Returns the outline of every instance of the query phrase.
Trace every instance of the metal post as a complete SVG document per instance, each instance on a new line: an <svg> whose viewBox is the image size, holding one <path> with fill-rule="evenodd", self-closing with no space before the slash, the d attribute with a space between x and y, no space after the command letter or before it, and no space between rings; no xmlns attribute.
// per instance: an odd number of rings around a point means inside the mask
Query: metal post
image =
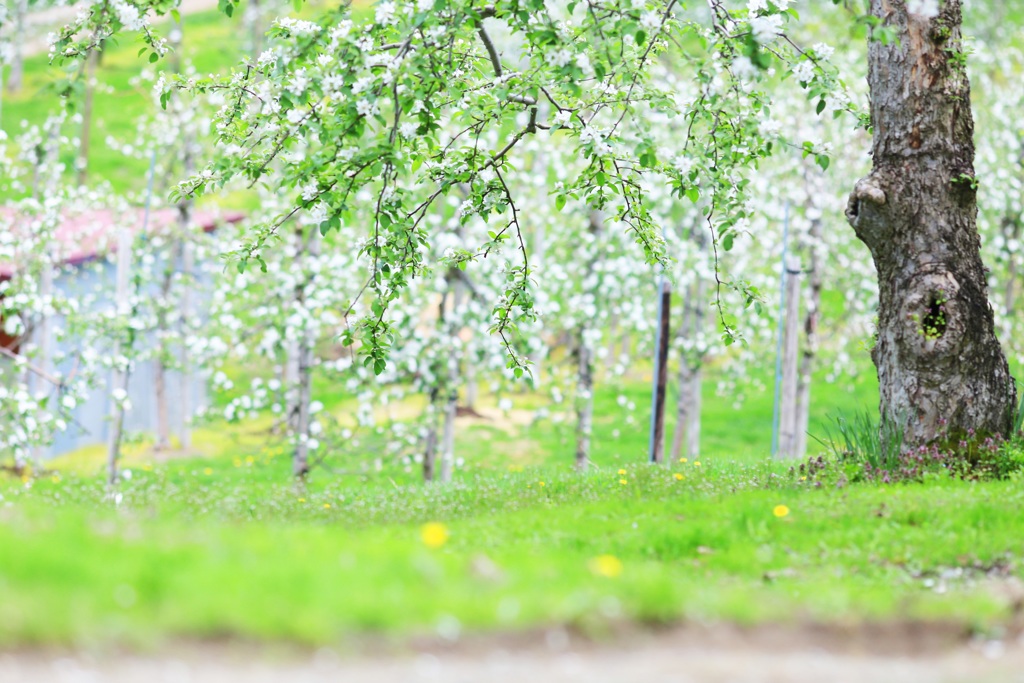
<svg viewBox="0 0 1024 683"><path fill-rule="evenodd" d="M659 280L658 313L658 322L652 384L652 407L649 446L649 455L651 463L660 463L663 459L664 433L664 409L666 397L669 325L671 290L663 269Z"/></svg>

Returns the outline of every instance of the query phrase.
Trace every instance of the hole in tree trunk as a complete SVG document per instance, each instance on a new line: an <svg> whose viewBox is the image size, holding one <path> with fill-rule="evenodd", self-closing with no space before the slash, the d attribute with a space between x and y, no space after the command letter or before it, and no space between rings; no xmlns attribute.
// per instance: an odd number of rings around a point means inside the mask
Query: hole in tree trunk
<svg viewBox="0 0 1024 683"><path fill-rule="evenodd" d="M947 301L947 298L943 292L935 292L931 295L928 312L923 319L923 330L926 337L935 339L940 337L945 333L947 325L946 313L944 305Z"/></svg>

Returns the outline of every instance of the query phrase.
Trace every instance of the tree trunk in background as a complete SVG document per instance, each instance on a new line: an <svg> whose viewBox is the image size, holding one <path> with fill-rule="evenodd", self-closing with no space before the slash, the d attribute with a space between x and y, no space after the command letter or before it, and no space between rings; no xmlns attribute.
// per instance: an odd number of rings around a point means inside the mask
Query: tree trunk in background
<svg viewBox="0 0 1024 683"><path fill-rule="evenodd" d="M437 408L437 389L431 393L430 400L430 404L428 408L429 417L425 442L423 461L423 472L424 480L429 482L434 480L436 475L436 466L438 435L438 429L436 412Z"/></svg>
<svg viewBox="0 0 1024 683"><path fill-rule="evenodd" d="M476 366L474 361L476 356L476 340L475 336L471 336L465 343L465 352L464 356L465 368L464 372L466 389L465 393L464 406L474 413L479 393L479 384Z"/></svg>
<svg viewBox="0 0 1024 683"><path fill-rule="evenodd" d="M785 458L793 458L799 455L796 450L798 423L797 410L799 350L799 338L800 261L791 254L786 261L785 294L784 307L785 305L783 347L779 434L779 456Z"/></svg>
<svg viewBox="0 0 1024 683"><path fill-rule="evenodd" d="M293 475L298 478L304 478L309 472L309 448L308 444L311 419L310 407L312 398L312 372L315 362L315 338L309 324L307 312L307 318L299 345L297 359L298 382L296 412L296 446L293 458ZM303 233L301 227L297 232L300 241L296 267L303 271L307 256L315 258L320 254L320 234L318 226L309 226L309 237L303 246L301 241ZM299 307L305 308L308 301L307 289L312 279L312 275L303 275L304 280L297 286L296 301Z"/></svg>
<svg viewBox="0 0 1024 683"><path fill-rule="evenodd" d="M869 47L869 79L873 129L873 171L853 189L846 214L857 235L870 248L879 277L878 339L872 355L879 376L881 417L903 427L905 446L914 447L944 437L958 439L971 430L980 435L1010 433L1015 405L1015 387L995 332L976 224L976 189L973 164L974 153L970 90L961 41L961 1L946 0L936 18L909 13L905 0L871 0L871 14L897 31L898 39L886 45L874 40Z"/></svg>
<svg viewBox="0 0 1024 683"><path fill-rule="evenodd" d="M183 450L191 448L191 424L193 409L192 384L192 369L188 345L189 334L191 330L192 304L192 288L194 284L195 256L191 232L193 200L183 198L177 205L178 215L178 246L181 263L181 308L180 312L181 330L180 372L181 430L179 436L180 445ZM190 131L186 133L183 141L184 151L182 173L186 177L192 174L195 164L192 146L195 142Z"/></svg>
<svg viewBox="0 0 1024 683"><path fill-rule="evenodd" d="M707 300L707 280L697 275L688 288L678 337L682 343L679 365L677 415L670 459L677 462L684 454L689 458L699 457L700 443L702 372L704 352L701 339L704 329ZM706 243L702 240L698 243L702 252Z"/></svg>
<svg viewBox="0 0 1024 683"><path fill-rule="evenodd" d="M438 479L443 483L449 483L453 476L455 453L455 420L457 412L458 393L454 386L449 388L444 410L440 458L439 474ZM454 364L454 360L450 360L449 365Z"/></svg>
<svg viewBox="0 0 1024 683"><path fill-rule="evenodd" d="M168 449L170 445L170 434L169 411L167 391L167 378L168 370L164 355L170 352L166 347L166 337L168 333L168 312L170 294L172 286L175 263L174 255L172 251L165 268L161 285L157 326L157 340L159 355L156 361L154 383L157 419L157 431L154 449L158 451Z"/></svg>
<svg viewBox="0 0 1024 683"><path fill-rule="evenodd" d="M249 36L251 44L250 48L250 52L254 60L258 57L262 49L263 30L262 23L262 10L259 0L249 0L244 16L245 22L248 26Z"/></svg>
<svg viewBox="0 0 1024 683"><path fill-rule="evenodd" d="M797 392L797 429L795 453L797 457L802 457L806 454L812 380L818 347L818 328L822 289L823 285L820 258L821 218L813 218L808 232L809 248L808 286L806 292L806 312L804 318L804 344L801 356Z"/></svg>
<svg viewBox="0 0 1024 683"><path fill-rule="evenodd" d="M37 321L32 334L37 352L35 363L36 367L43 372L51 373L52 339L51 321L44 307ZM46 260L41 274L39 294L43 300L48 302L53 295L55 265ZM45 448L37 445L33 450L33 466L41 471ZM42 383L42 378L32 375L33 382ZM38 396L41 391L30 391L34 396ZM50 413L54 412L51 408Z"/></svg>
<svg viewBox="0 0 1024 683"><path fill-rule="evenodd" d="M696 282L691 282L686 289L685 299L683 303L683 311L677 335L679 341L680 351L676 421L670 453L670 461L677 462L682 456L682 448L688 429L691 406L691 368L689 343L694 327L692 320L695 314Z"/></svg>
<svg viewBox="0 0 1024 683"><path fill-rule="evenodd" d="M180 361L181 405L181 430L179 435L180 447L186 451L191 448L191 431L193 412L192 379L193 375L189 349L189 336L192 329L191 320L194 313L192 306L192 289L195 266L195 257L192 243L186 236L181 243L181 257L183 278L181 300L181 328L182 340ZM190 221L190 215L179 214L179 219L186 226Z"/></svg>
<svg viewBox="0 0 1024 683"><path fill-rule="evenodd" d="M25 33L24 23L28 8L28 0L14 0L14 35L12 60L10 64L10 72L6 84L7 92L14 93L19 91L22 86L24 65L23 56L23 45Z"/></svg>
<svg viewBox="0 0 1024 683"><path fill-rule="evenodd" d="M116 368L112 372L111 393L113 400L108 447L107 470L109 486L115 485L118 480L118 465L123 432L125 409L124 404L127 395L130 367ZM130 315L129 285L131 275L132 251L132 238L131 231L125 228L120 231L118 238L115 300L118 317ZM127 344L119 343L113 355L114 359L127 352ZM117 399L121 393L121 400Z"/></svg>
<svg viewBox="0 0 1024 683"><path fill-rule="evenodd" d="M577 415L575 467L581 471L588 469L593 421L593 353L584 330L580 335L577 357L576 411Z"/></svg>
<svg viewBox="0 0 1024 683"><path fill-rule="evenodd" d="M96 67L99 61L100 49L90 53L86 62L86 72L84 96L82 110L82 124L78 163L78 184L83 186L86 182L88 175L88 161L90 146L90 142Z"/></svg>
<svg viewBox="0 0 1024 683"><path fill-rule="evenodd" d="M593 369L594 350L589 336L590 328L589 321L585 321L578 329L576 335L576 348L577 374L575 404L577 420L576 433L575 467L582 472L589 466L593 420ZM591 211L588 223L588 230L593 250L582 278L584 283L594 280L589 291L583 291L584 296L592 298L595 306L600 292L600 278L594 277L601 247L600 242L603 226L603 217L599 211Z"/></svg>

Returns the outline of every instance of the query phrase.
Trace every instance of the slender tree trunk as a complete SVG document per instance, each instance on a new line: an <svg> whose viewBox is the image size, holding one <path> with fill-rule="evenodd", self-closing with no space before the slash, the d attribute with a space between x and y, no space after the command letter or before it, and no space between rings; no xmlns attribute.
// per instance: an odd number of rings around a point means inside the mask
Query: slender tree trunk
<svg viewBox="0 0 1024 683"><path fill-rule="evenodd" d="M697 274L696 297L694 301L691 336L694 348L690 358L691 369L688 392L690 406L687 418L687 442L686 451L689 458L697 458L700 454L703 366L707 349L705 337L706 314L708 309L708 279ZM701 259L705 263L708 257L709 242L705 233L699 230L694 230L694 237L697 242Z"/></svg>
<svg viewBox="0 0 1024 683"><path fill-rule="evenodd" d="M168 318L170 303L169 299L173 282L173 277L175 266L175 257L172 249L168 256L168 261L165 265L158 304L157 336L158 352L155 367L154 386L156 403L157 423L157 431L154 449L158 451L165 450L170 447L170 429L169 410L167 390L167 381L168 369L165 355L169 353L167 346L167 336L169 332Z"/></svg>
<svg viewBox="0 0 1024 683"><path fill-rule="evenodd" d="M14 93L19 91L22 85L24 65L23 56L23 45L25 33L24 23L28 7L28 0L14 0L14 36L12 48L12 59L10 65L10 72L6 84L7 92Z"/></svg>
<svg viewBox="0 0 1024 683"><path fill-rule="evenodd" d="M45 309L48 304L44 304L44 309L41 313L33 331L33 335L38 355L35 364L42 372L51 372L51 342L52 332L50 328L50 320ZM49 302L53 294L55 266L46 260L41 274L40 295L44 302ZM40 470L45 449L41 446L36 446L33 451L33 465ZM42 379L33 375L33 380L42 384ZM38 391L32 393L37 396Z"/></svg>
<svg viewBox="0 0 1024 683"><path fill-rule="evenodd" d="M87 56L84 98L82 110L82 124L78 163L78 185L84 185L88 177L88 160L89 156L93 107L93 101L95 86L95 73L99 58L100 50L95 50Z"/></svg>
<svg viewBox="0 0 1024 683"><path fill-rule="evenodd" d="M580 336L580 341L577 352L577 372L576 405L577 419L575 465L578 470L582 471L587 469L589 461L593 420L593 354L584 329Z"/></svg>
<svg viewBox="0 0 1024 683"><path fill-rule="evenodd" d="M678 335L681 345L678 380L679 396L677 406L677 415L670 459L677 462L683 454L690 458L699 457L700 443L702 384L702 368L706 351L704 339L707 304L707 293L708 281L697 268L694 272L694 278L687 289L684 310ZM701 262L707 258L708 242L704 233L697 229L692 229L688 238L695 243Z"/></svg>
<svg viewBox="0 0 1024 683"><path fill-rule="evenodd" d="M452 480L454 467L455 453L455 420L457 412L458 393L454 385L449 388L443 416L443 422L439 474L438 479L443 483L448 483ZM450 365L455 361L449 361Z"/></svg>
<svg viewBox="0 0 1024 683"><path fill-rule="evenodd" d="M312 372L315 362L315 337L310 327L311 321L307 310L301 341L298 346L297 363L298 380L296 410L296 446L293 458L293 475L297 478L304 478L309 472L309 444L311 417L310 407L312 399ZM296 267L301 271L306 263L307 257L316 258L320 252L320 232L316 225L309 227L308 238L302 243L303 231L301 227L297 232L300 241ZM308 289L312 280L312 275L303 275L296 292L296 302L299 308L306 309L308 302Z"/></svg>
<svg viewBox="0 0 1024 683"><path fill-rule="evenodd" d="M182 340L180 361L181 405L181 430L179 436L180 445L181 449L186 451L191 448L191 431L194 408L193 403L193 372L188 340L192 326L190 322L193 312L192 308L191 283L189 279L194 271L194 253L192 243L187 241L182 244L182 257L184 280L181 300L182 330Z"/></svg>
<svg viewBox="0 0 1024 683"><path fill-rule="evenodd" d="M1011 428L1016 394L1005 356L996 337L976 223L973 128L969 86L961 37L961 1L945 0L937 17L909 13L906 0L871 0L872 15L896 30L897 39L886 45L874 40L869 47L869 77L873 131L873 172L855 185L846 214L857 235L870 248L879 278L878 340L872 354L879 375L881 417L902 426L906 447L930 443L945 435L954 440L968 433L1007 435Z"/></svg>
<svg viewBox="0 0 1024 683"><path fill-rule="evenodd" d="M244 17L248 28L251 46L251 54L254 59L258 57L262 49L263 32L262 19L262 9L260 5L260 0L250 0L246 9Z"/></svg>
<svg viewBox="0 0 1024 683"><path fill-rule="evenodd" d="M690 342L694 329L693 320L695 313L697 282L691 282L686 289L685 299L683 303L683 311L677 335L680 348L680 356L678 378L678 394L675 426L670 453L670 461L675 462L682 458L683 447L689 424L689 417L692 404L690 394L692 383L692 368Z"/></svg>
<svg viewBox="0 0 1024 683"><path fill-rule="evenodd" d="M475 360L476 355L476 342L475 335L466 341L464 358L465 368L464 373L466 390L464 402L466 407L472 412L475 411L475 407L478 399L479 389L479 384Z"/></svg>
<svg viewBox="0 0 1024 683"><path fill-rule="evenodd" d="M797 392L797 428L795 454L798 458L806 455L812 379L818 347L818 326L822 287L823 286L820 257L821 219L812 219L808 235L810 244L809 249L808 283L804 323L804 344L801 356Z"/></svg>
<svg viewBox="0 0 1024 683"><path fill-rule="evenodd" d="M130 367L114 368L111 389L113 400L110 432L108 442L107 472L109 485L115 485L118 480L118 464L123 433L125 410L124 404L127 395ZM132 253L132 235L130 230L122 229L118 237L116 276L116 304L118 316L127 316L130 312L129 288ZM114 354L114 358L125 354L126 345L120 342Z"/></svg>
<svg viewBox="0 0 1024 683"><path fill-rule="evenodd" d="M423 460L423 472L424 480L429 482L434 480L436 476L436 468L438 437L437 408L438 392L436 388L431 392L428 410L428 418Z"/></svg>
<svg viewBox="0 0 1024 683"><path fill-rule="evenodd" d="M457 415L458 391L461 353L457 352L459 337L459 311L464 299L464 289L461 280L454 274L449 274L448 285L451 295L451 315L446 318L450 342L446 366L446 378L444 383L447 394L443 415L440 456L439 479L442 483L450 482L452 478L455 458L455 419Z"/></svg>
<svg viewBox="0 0 1024 683"><path fill-rule="evenodd" d="M191 449L191 423L193 415L193 375L188 343L189 334L192 329L193 303L192 288L194 284L195 262L195 254L191 236L192 200L182 199L178 204L178 241L182 274L180 303L181 345L180 349L181 429L179 436L181 449L186 450ZM186 133L184 143L183 173L187 176L194 171L194 159L192 151L193 140L190 133Z"/></svg>
<svg viewBox="0 0 1024 683"><path fill-rule="evenodd" d="M577 380L575 403L577 416L575 466L580 471L586 470L589 464L593 418L593 364L594 352L590 338L590 324L588 320L578 328L576 342ZM600 292L601 278L594 277L601 250L601 239L603 227L603 217L599 211L591 211L588 224L588 230L591 240L592 252L583 276L583 282L593 280L594 285L583 294L592 299L595 306Z"/></svg>
<svg viewBox="0 0 1024 683"><path fill-rule="evenodd" d="M779 455L784 458L797 457L796 447L798 423L797 413L799 332L800 324L799 316L800 274L799 261L791 254L786 262L785 307L783 345L783 361L782 392L780 404L779 443Z"/></svg>
<svg viewBox="0 0 1024 683"><path fill-rule="evenodd" d="M688 458L697 458L700 454L701 419L702 401L702 368L703 360L701 359L692 369L689 385L689 394L690 408L687 415L686 436L686 450ZM702 322L704 316L703 307L698 312L698 320ZM701 297L702 302L705 297Z"/></svg>

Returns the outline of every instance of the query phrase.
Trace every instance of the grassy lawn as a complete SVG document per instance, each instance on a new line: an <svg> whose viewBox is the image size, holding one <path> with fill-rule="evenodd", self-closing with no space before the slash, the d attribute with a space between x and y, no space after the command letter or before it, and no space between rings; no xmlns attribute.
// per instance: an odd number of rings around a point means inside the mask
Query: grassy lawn
<svg viewBox="0 0 1024 683"><path fill-rule="evenodd" d="M704 388L701 458L657 468L646 460L650 389L640 372L620 386L600 385L596 396L592 470L582 475L571 470L575 428L569 403L549 407L560 419L529 418L547 400L538 393L514 394L514 417L459 421L456 455L467 459L452 485L423 485L414 466L383 461L381 434L362 434L359 445L333 454L302 489L290 482L288 453L268 436L269 418L238 427L213 421L196 430L193 453L157 460L144 442L130 449L124 463L132 475L113 493L100 475L104 448L92 448L57 461L54 472L31 482L0 475L0 650L27 646L154 647L176 639L234 638L336 646L352 636L456 635L460 630L496 633L565 624L599 637L619 622L856 623L883 621L942 621L970 631L997 633L1016 617L1009 583L1024 578L1023 480L981 483L938 478L907 485L818 486L770 459L772 391L750 392L736 409L734 395L716 396L714 368ZM130 82L143 63L128 40L105 53L100 80L108 86L96 95L90 182L107 181L120 192L141 187L148 161L126 157L105 143L108 135L128 143L151 98ZM237 62L242 39L239 22L211 12L186 17L186 55L203 73ZM810 432L822 436L829 415L877 406L877 384L871 371L837 385L815 382ZM41 55L28 60L24 91L4 100L4 127L14 133L23 119L39 123L55 102L45 88L55 75ZM340 421L350 419L354 403L336 387L317 385L316 395ZM750 383L771 386L773 368L753 368ZM390 409L409 417L422 404L412 399ZM837 317L842 298L830 292L823 308ZM620 394L640 408L623 411Z"/></svg>
<svg viewBox="0 0 1024 683"><path fill-rule="evenodd" d="M578 475L559 467L465 474L452 486L424 486L400 477L315 479L305 491L289 486L284 459L271 459L240 467L220 459L179 461L134 471L119 503L109 500L99 478L55 477L26 487L6 482L0 490L0 645L38 644L151 646L174 637L236 637L333 644L354 633L400 634L525 628L565 623L599 634L613 621L727 620L741 623L810 621L953 620L968 629L993 630L1010 619L1010 607L996 589L1024 552L1021 518L1024 490L1019 481L982 484L946 481L909 486L817 488L787 474L785 465L747 465L717 458L665 467L639 465Z"/></svg>

